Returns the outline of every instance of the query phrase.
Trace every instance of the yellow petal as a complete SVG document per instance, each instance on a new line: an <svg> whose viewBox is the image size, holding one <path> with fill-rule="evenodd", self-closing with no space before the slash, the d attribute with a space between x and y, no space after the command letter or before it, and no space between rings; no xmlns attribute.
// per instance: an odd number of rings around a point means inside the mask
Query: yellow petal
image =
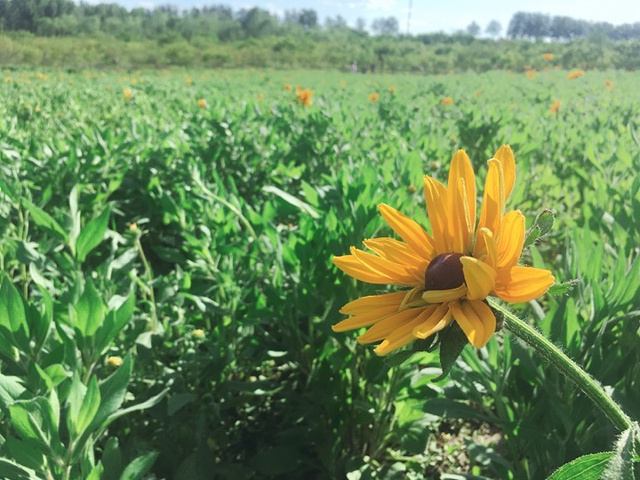
<svg viewBox="0 0 640 480"><path fill-rule="evenodd" d="M377 207L383 218L390 227L421 257L430 262L436 256L435 251L435 245L434 241L421 226L413 220L391 207L385 204L381 204Z"/></svg>
<svg viewBox="0 0 640 480"><path fill-rule="evenodd" d="M448 215L450 215L450 211L448 207L448 193L443 184L428 176L424 176L423 179L425 199L433 237L436 247L436 253L439 254L454 252L450 234L448 227Z"/></svg>
<svg viewBox="0 0 640 480"><path fill-rule="evenodd" d="M407 292L405 291L400 291L396 292L362 297L348 303L339 310L341 314L356 315L369 312L381 308L392 307L399 308Z"/></svg>
<svg viewBox="0 0 640 480"><path fill-rule="evenodd" d="M495 153L494 157L501 162L504 175L505 202L508 199L515 183L516 173L515 159L512 150L509 145L504 145Z"/></svg>
<svg viewBox="0 0 640 480"><path fill-rule="evenodd" d="M509 269L503 269L499 271L496 279L495 294L506 301L514 303L526 302L542 295L553 284L555 279L549 270L541 269L531 267L515 266Z"/></svg>
<svg viewBox="0 0 640 480"><path fill-rule="evenodd" d="M485 244L486 258L479 258L490 266L495 269L498 263L498 249L496 241L491 231L486 228L479 229L479 234L483 237Z"/></svg>
<svg viewBox="0 0 640 480"><path fill-rule="evenodd" d="M369 283L378 284L388 284L392 283L391 278L366 266L353 255L346 255L342 256L333 257L333 263L341 270L355 279Z"/></svg>
<svg viewBox="0 0 640 480"><path fill-rule="evenodd" d="M473 228L476 222L476 189L474 172L468 157L464 150L458 150L452 160L449 173L448 184L451 205L456 213L453 219L457 223L458 233L463 236L463 248L466 252L470 251L473 235Z"/></svg>
<svg viewBox="0 0 640 480"><path fill-rule="evenodd" d="M504 209L504 181L501 163L492 158L489 162L489 167L485 183L485 188L479 223L478 226L478 231L483 228L489 229L492 233L496 234L499 228ZM484 240L481 236L477 236L473 256L477 258L481 257L484 253L486 248Z"/></svg>
<svg viewBox="0 0 640 480"><path fill-rule="evenodd" d="M516 265L521 255L524 242L525 232L525 219L520 211L509 211L503 218L500 226L500 230L498 236L498 259L497 268L509 268Z"/></svg>
<svg viewBox="0 0 640 480"><path fill-rule="evenodd" d="M425 308L416 308L414 309L409 309L389 315L375 324L364 333L357 338L358 343L369 343L382 340L391 334L392 332L418 317L421 313L425 311ZM435 307L427 307L431 309Z"/></svg>
<svg viewBox="0 0 640 480"><path fill-rule="evenodd" d="M495 285L496 271L487 264L475 258L469 257L461 257L460 261L463 267L463 272L467 289L467 298L471 300L482 300L488 296L494 289Z"/></svg>
<svg viewBox="0 0 640 480"><path fill-rule="evenodd" d="M353 247L351 249L351 254L357 258L362 264L368 267L372 270L387 276L391 280L387 283L399 285L415 286L421 282L410 274L404 266L390 261L386 259L357 249Z"/></svg>
<svg viewBox="0 0 640 480"><path fill-rule="evenodd" d="M424 277L426 269L429 264L428 260L422 258L412 249L405 243L399 241L392 238L384 237L382 238L368 239L363 242L365 246L381 257L385 258L391 262L403 265L419 282L424 282Z"/></svg>
<svg viewBox="0 0 640 480"><path fill-rule="evenodd" d="M398 311L398 306L388 306L386 307L382 307L350 317L336 324L331 327L334 332L341 332L370 326L382 320L386 317Z"/></svg>
<svg viewBox="0 0 640 480"><path fill-rule="evenodd" d="M453 317L465 334L472 345L478 348L484 347L495 331L496 325L496 321L495 316L489 307L482 301L462 301L458 302L452 302L450 306Z"/></svg>
<svg viewBox="0 0 640 480"><path fill-rule="evenodd" d="M425 339L446 327L451 322L452 318L448 302L436 307L438 308L423 321L413 329L413 334L416 338Z"/></svg>
<svg viewBox="0 0 640 480"><path fill-rule="evenodd" d="M460 298L464 296L467 292L467 288L464 284L459 287L453 289L439 290L429 290L425 291L422 295L423 300L429 303L441 303L455 300Z"/></svg>
<svg viewBox="0 0 640 480"><path fill-rule="evenodd" d="M374 351L377 355L384 355L404 346L416 339L413 333L414 328L423 322L425 318L429 317L431 309L426 309L414 319L405 323L390 333Z"/></svg>

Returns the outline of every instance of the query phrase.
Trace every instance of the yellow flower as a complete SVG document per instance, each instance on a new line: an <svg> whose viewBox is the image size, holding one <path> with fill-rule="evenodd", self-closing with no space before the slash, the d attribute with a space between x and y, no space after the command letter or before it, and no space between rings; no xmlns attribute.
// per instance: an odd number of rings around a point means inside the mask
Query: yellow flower
<svg viewBox="0 0 640 480"><path fill-rule="evenodd" d="M205 109L207 106L207 104L205 100L203 99L198 99L198 104L201 109Z"/></svg>
<svg viewBox="0 0 640 480"><path fill-rule="evenodd" d="M285 84L284 87L285 91L289 91L288 92L292 90L292 89L291 85L287 84Z"/></svg>
<svg viewBox="0 0 640 480"><path fill-rule="evenodd" d="M304 90L297 86L296 91L296 101L300 104L304 106L311 106L312 100L313 92L308 88Z"/></svg>
<svg viewBox="0 0 640 480"><path fill-rule="evenodd" d="M264 99L264 95L263 93L259 93L257 96L257 100L260 101L262 101Z"/></svg>
<svg viewBox="0 0 640 480"><path fill-rule="evenodd" d="M550 112L553 114L557 114L559 109L561 105L561 101L557 100L553 102L550 107Z"/></svg>
<svg viewBox="0 0 640 480"><path fill-rule="evenodd" d="M197 339L202 339L205 337L205 333L204 330L200 329L196 329L192 331L192 333L193 337Z"/></svg>
<svg viewBox="0 0 640 480"><path fill-rule="evenodd" d="M584 71L580 69L570 73L568 77L569 80L572 80L581 77L584 73Z"/></svg>
<svg viewBox="0 0 640 480"><path fill-rule="evenodd" d="M132 97L132 92L130 88L124 88L123 90L124 96L126 101L130 101Z"/></svg>
<svg viewBox="0 0 640 480"><path fill-rule="evenodd" d="M543 59L549 61L553 60L554 56L554 55L550 53L546 53L542 55Z"/></svg>
<svg viewBox="0 0 640 480"><path fill-rule="evenodd" d="M369 96L369 101L373 102L377 102L379 99L379 94L377 93L371 93Z"/></svg>
<svg viewBox="0 0 640 480"><path fill-rule="evenodd" d="M446 97L441 101L441 105L444 106L452 105L453 101L451 97Z"/></svg>
<svg viewBox="0 0 640 480"><path fill-rule="evenodd" d="M606 80L605 83L606 88L610 88L609 89L613 88L614 85L612 81L608 80Z"/></svg>
<svg viewBox="0 0 640 480"><path fill-rule="evenodd" d="M345 80L342 80L340 84L342 85L340 86L344 88L345 86L346 88L347 82Z"/></svg>
<svg viewBox="0 0 640 480"><path fill-rule="evenodd" d="M532 80L535 76L535 70L527 70L525 73L528 79Z"/></svg>
<svg viewBox="0 0 640 480"><path fill-rule="evenodd" d="M11 83L13 80L11 76L7 76L4 80L5 83Z"/></svg>
<svg viewBox="0 0 640 480"><path fill-rule="evenodd" d="M359 343L381 342L374 351L382 356L418 339L425 339L446 328L455 320L473 346L481 348L489 341L496 328L496 317L484 299L491 294L509 302L526 302L543 294L555 280L550 271L531 267L517 266L522 251L525 235L525 218L518 209L505 213L505 203L511 192L515 181L515 159L509 146L502 146L489 162L482 207L476 227L476 188L475 177L469 158L463 150L459 150L452 159L447 186L428 176L423 177L425 199L432 232L431 236L417 223L386 204L379 205L379 211L386 222L403 241L387 237L364 240L364 244L373 254L352 247L350 255L334 257L333 263L347 274L359 280L375 284L389 284L408 288L394 292L363 297L346 304L339 312L352 316L331 327L337 332L371 327L357 339Z"/></svg>
<svg viewBox="0 0 640 480"><path fill-rule="evenodd" d="M192 79L187 76L185 76L185 84L186 86L190 86L192 83Z"/></svg>
<svg viewBox="0 0 640 480"><path fill-rule="evenodd" d="M393 94L394 93L396 92L396 87L392 85L392 86L389 87L389 92Z"/></svg>
<svg viewBox="0 0 640 480"><path fill-rule="evenodd" d="M111 356L107 358L107 363L110 367L115 368L116 368L122 365L123 361L122 357L118 356Z"/></svg>

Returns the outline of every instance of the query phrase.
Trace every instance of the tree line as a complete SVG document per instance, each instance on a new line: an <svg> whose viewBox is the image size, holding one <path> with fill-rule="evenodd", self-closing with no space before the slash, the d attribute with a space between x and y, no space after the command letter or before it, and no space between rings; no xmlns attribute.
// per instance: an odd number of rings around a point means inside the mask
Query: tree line
<svg viewBox="0 0 640 480"><path fill-rule="evenodd" d="M72 0L0 0L0 32L26 31L39 36L93 36L106 35L126 41L152 39L168 42L183 39L187 41L203 37L221 42L233 42L246 39L279 36L285 37L301 32L308 31L368 36L370 32L376 35L397 35L401 32L398 19L392 16L374 19L369 26L361 17L351 27L341 15L327 18L321 26L316 10L310 9L298 9L288 10L280 17L260 7L235 9L225 5L212 5L183 11L172 5L162 5L153 9L137 8L129 10L122 6L114 3L91 4L82 2L77 4ZM615 26L606 22L589 22L564 16L552 16L539 13L517 12L509 23L506 34L509 38L536 40L544 39L567 40L598 35L616 41L640 39L640 22ZM456 35L459 39L466 35L474 39L483 31L475 21ZM501 24L494 20L489 23L484 31L489 37L498 37L502 30ZM441 33L432 35L418 35L417 39L429 44L448 35Z"/></svg>

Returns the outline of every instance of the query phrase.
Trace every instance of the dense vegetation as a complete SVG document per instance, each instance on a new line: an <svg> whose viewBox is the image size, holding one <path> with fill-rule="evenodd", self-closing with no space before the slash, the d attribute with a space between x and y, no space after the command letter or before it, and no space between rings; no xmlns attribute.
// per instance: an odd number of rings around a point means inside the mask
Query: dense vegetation
<svg viewBox="0 0 640 480"><path fill-rule="evenodd" d="M635 419L640 418L640 348L639 344L640 246L640 104L637 75L618 71L574 73L562 70L523 74L500 72L443 76L360 75L300 72L183 70L112 74L96 71L8 71L0 87L0 233L0 341L0 476L14 478L141 478L147 470L158 478L438 478L446 471L497 478L539 479L578 455L610 449L617 432L572 385L505 332L498 332L482 351L467 346L448 378L431 383L439 373L436 354L420 353L395 366L355 343L355 333L334 334L329 327L343 318L337 311L346 302L374 289L337 271L330 258L387 230L375 207L384 201L428 226L420 184L424 172L444 181L452 153L465 147L482 183L488 158L505 142L517 153L518 179L509 207L521 209L530 222L544 207L556 212L556 228L525 253L524 262L551 269L559 282L575 280L573 291L519 306L517 310L585 367ZM296 85L313 91L310 107L296 102ZM545 65L534 45L530 65Z"/></svg>
<svg viewBox="0 0 640 480"><path fill-rule="evenodd" d="M258 7L235 10L228 6L218 5L183 11L171 6L163 6L150 10L139 8L128 10L116 4L77 4L70 0L0 0L0 63L6 65L39 65L80 68L97 67L137 68L173 66L287 68L326 68L346 70L353 61L369 70L373 64L379 70L442 73L504 69L516 71L543 65L530 61L549 50L556 54L555 64L563 68L616 69L640 69L640 23L619 25L586 22L570 18L520 12L515 14L506 29L506 38L501 38L502 26L495 20L485 27L485 37L479 36L482 28L474 22L464 31L451 35L440 33L401 36L396 17L378 18L369 25L361 19L352 27L341 17L327 18L321 26L316 11L308 9L286 11L282 18Z"/></svg>

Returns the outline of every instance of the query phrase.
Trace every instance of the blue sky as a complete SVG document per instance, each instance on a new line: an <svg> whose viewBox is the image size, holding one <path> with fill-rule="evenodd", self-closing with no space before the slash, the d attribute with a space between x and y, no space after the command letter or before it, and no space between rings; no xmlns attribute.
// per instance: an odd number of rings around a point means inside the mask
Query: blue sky
<svg viewBox="0 0 640 480"><path fill-rule="evenodd" d="M147 8L168 3L184 9L210 4L224 4L230 6L235 10L257 6L268 10L281 16L286 9L312 8L317 11L322 23L327 16L342 15L350 25L354 25L357 18L361 17L370 25L373 19L392 15L399 19L402 33L407 32L409 4L413 3L410 27L410 33L417 33L443 31L449 33L463 29L474 20L484 29L491 20L498 20L505 31L513 14L518 11L547 13L551 15L564 15L579 19L591 21L605 21L615 24L640 22L640 2L636 0L522 0L515 1L497 0L328 0L301 1L283 0L167 0L114 0L128 8L141 6Z"/></svg>

